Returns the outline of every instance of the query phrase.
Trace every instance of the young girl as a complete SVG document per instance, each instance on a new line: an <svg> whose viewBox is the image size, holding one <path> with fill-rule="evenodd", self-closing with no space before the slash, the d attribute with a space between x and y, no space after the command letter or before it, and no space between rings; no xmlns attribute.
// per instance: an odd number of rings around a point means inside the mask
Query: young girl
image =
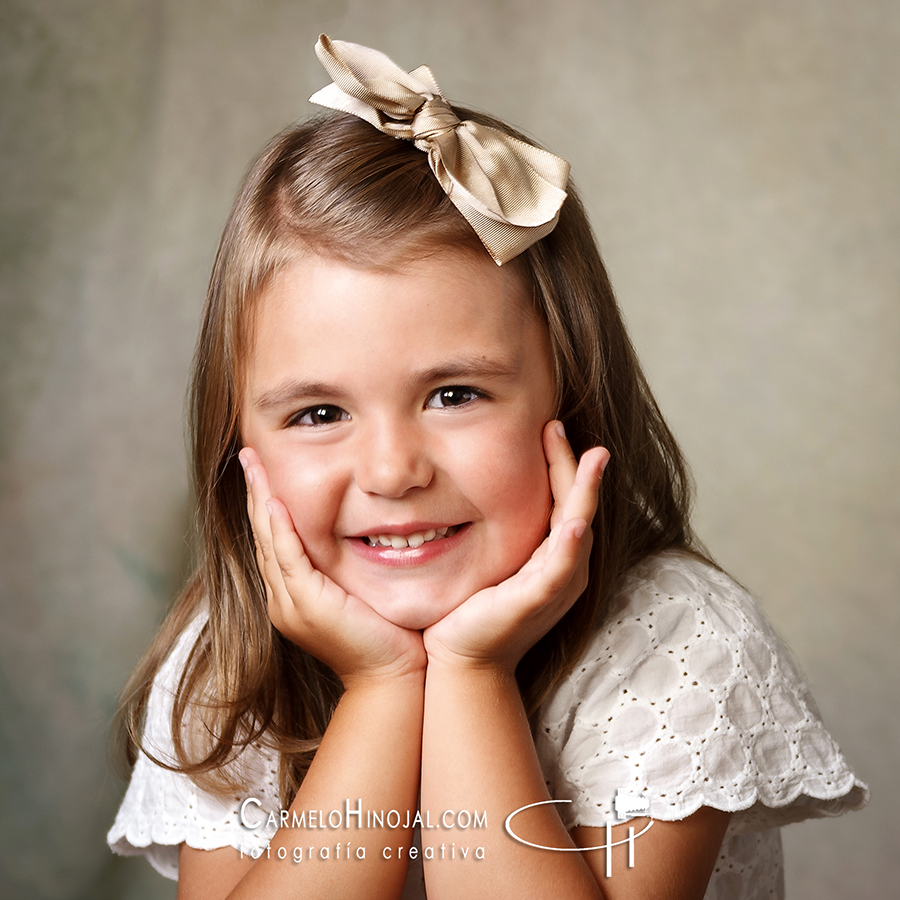
<svg viewBox="0 0 900 900"><path fill-rule="evenodd" d="M376 51L322 38L316 50L335 82L312 99L337 111L279 134L252 167L228 221L214 266L196 355L192 389L193 462L201 533L201 563L125 692L120 723L133 778L108 840L116 853L145 853L160 872L178 880L180 898L302 897L465 897L748 898L782 896L779 825L861 807L868 797L823 727L797 670L749 595L710 560L688 526L689 476L634 356L583 209L567 181L568 165L494 119L447 104L427 68L405 73Z"/></svg>

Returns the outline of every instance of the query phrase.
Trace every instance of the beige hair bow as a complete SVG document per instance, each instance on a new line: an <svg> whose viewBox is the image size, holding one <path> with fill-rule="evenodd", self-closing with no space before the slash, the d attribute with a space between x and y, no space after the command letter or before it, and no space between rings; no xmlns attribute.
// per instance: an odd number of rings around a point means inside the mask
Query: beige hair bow
<svg viewBox="0 0 900 900"><path fill-rule="evenodd" d="M407 73L379 51L348 42L332 41L323 33L316 44L316 54L334 82L309 98L314 103L358 116L388 135L413 141L416 147L428 154L429 164L445 193L471 225L498 266L508 261L554 230L564 198L569 168L567 161L495 129L456 116L427 67L422 66Z"/></svg>

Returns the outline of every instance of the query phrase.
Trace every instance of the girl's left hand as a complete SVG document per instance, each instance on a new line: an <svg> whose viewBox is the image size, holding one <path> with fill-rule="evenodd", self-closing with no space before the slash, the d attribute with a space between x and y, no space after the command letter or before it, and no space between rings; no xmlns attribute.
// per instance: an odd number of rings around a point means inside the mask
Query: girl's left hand
<svg viewBox="0 0 900 900"><path fill-rule="evenodd" d="M606 448L598 447L586 451L577 463L559 422L553 421L544 427L543 438L554 505L550 520L551 532L521 569L502 583L478 592L442 619L424 631L424 642L430 663L471 668L497 668L512 672L526 651L560 619L584 591L588 580L588 563L592 540L591 525L597 506L601 478L610 456Z"/></svg>

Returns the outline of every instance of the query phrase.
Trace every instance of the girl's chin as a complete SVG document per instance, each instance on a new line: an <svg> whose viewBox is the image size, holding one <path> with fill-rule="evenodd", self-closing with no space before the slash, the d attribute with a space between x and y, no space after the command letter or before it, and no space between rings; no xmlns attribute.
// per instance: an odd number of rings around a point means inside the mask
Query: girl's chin
<svg viewBox="0 0 900 900"><path fill-rule="evenodd" d="M440 598L428 597L427 599L411 597L393 597L382 600L378 599L366 600L369 606L384 619L404 629L420 631L436 623L462 604L465 598Z"/></svg>

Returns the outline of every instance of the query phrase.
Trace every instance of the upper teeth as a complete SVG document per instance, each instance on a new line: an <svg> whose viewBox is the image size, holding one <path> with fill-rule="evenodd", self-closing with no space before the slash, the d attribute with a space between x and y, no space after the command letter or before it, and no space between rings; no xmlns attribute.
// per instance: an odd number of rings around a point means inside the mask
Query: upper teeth
<svg viewBox="0 0 900 900"><path fill-rule="evenodd" d="M446 537L450 527L443 527L436 529L430 529L423 532L416 532L405 536L390 534L369 535L366 539L371 546L391 547L397 549L416 548L427 542L440 538Z"/></svg>

